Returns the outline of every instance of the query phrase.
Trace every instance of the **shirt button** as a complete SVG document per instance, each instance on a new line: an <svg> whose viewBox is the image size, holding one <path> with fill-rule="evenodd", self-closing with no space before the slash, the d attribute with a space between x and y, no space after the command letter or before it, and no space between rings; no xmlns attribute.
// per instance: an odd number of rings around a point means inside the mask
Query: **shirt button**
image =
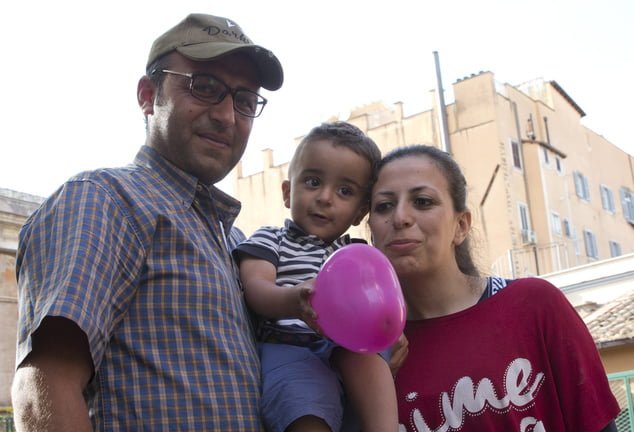
<svg viewBox="0 0 634 432"><path fill-rule="evenodd" d="M198 206L200 205L200 203L198 199L194 199L194 203Z"/></svg>
<svg viewBox="0 0 634 432"><path fill-rule="evenodd" d="M200 192L201 190L202 192L202 186L199 184L196 185L196 190Z"/></svg>

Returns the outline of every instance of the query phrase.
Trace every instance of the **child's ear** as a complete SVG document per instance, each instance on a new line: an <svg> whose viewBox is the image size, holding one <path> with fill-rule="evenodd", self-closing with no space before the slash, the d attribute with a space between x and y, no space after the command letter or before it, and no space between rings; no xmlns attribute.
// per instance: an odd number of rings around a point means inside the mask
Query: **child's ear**
<svg viewBox="0 0 634 432"><path fill-rule="evenodd" d="M291 185L289 180L284 180L286 181L283 181L281 186L282 190L284 205L286 208L290 209L290 203Z"/></svg>
<svg viewBox="0 0 634 432"><path fill-rule="evenodd" d="M369 211L369 203L366 202L365 204L362 204L358 210L356 215L352 223L353 226L358 226Z"/></svg>

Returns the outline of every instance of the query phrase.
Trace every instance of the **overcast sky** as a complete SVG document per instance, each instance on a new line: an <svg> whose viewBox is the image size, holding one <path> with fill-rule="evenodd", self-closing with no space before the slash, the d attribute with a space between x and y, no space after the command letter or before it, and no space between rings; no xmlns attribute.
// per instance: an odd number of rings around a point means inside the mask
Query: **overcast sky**
<svg viewBox="0 0 634 432"><path fill-rule="evenodd" d="M262 116L256 120L246 157L246 166L259 166L259 150L272 147L283 163L294 138L335 114L345 118L351 109L374 101L403 102L406 114L425 109L435 82L433 51L438 51L446 91L458 79L485 70L492 71L498 81L515 85L537 78L557 81L586 113L583 123L621 148L634 155L634 138L629 130L634 98L634 0L449 1L393 0L377 2L366 0L277 1L251 0L215 2L182 0L175 2L136 0L103 2L99 1L4 1L0 6L0 39L3 43L0 77L1 100L0 133L0 187L38 195L48 195L70 176L82 170L130 163L144 139L144 123L135 96L137 80L143 73L149 47L156 37L191 12L206 12L235 19L252 40L274 51L284 66L286 82L280 91L265 94L270 100Z"/></svg>

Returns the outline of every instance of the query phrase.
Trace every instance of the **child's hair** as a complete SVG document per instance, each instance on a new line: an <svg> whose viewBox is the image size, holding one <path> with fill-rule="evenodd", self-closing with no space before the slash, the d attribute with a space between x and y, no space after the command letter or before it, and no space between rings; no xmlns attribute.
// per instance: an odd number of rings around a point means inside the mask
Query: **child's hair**
<svg viewBox="0 0 634 432"><path fill-rule="evenodd" d="M457 163L450 154L433 146L427 145L418 144L396 148L386 154L377 167L377 176L381 169L391 162L402 158L414 156L426 156L436 165L446 179L454 210L457 212L463 212L467 210L466 200L467 194L467 183L462 171ZM456 260L461 271L465 274L478 277L479 273L471 255L470 242L470 236L467 236L463 242L455 248L455 252Z"/></svg>
<svg viewBox="0 0 634 432"><path fill-rule="evenodd" d="M334 121L336 122L324 123L315 127L303 138L297 147L289 165L288 176L290 178L295 167L298 157L302 150L308 143L319 140L328 140L335 146L342 146L351 150L362 157L369 162L371 169L371 173L370 184L375 176L377 166L381 159L381 153L376 143L359 128L351 124L344 121Z"/></svg>

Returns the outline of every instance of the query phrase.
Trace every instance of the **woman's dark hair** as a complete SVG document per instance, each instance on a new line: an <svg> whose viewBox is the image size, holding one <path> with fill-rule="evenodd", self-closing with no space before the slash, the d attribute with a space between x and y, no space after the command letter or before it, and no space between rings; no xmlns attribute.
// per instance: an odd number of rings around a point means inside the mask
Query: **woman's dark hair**
<svg viewBox="0 0 634 432"><path fill-rule="evenodd" d="M467 210L466 204L467 188L466 180L459 166L449 153L443 151L433 146L427 145L418 144L397 148L387 153L378 164L377 171L377 177L383 167L393 161L407 157L414 156L426 156L436 165L447 180L450 196L452 200L454 211L459 212L463 212ZM470 237L468 234L464 241L455 248L455 256L459 269L465 274L473 276L479 276L479 272L472 259L470 247Z"/></svg>

